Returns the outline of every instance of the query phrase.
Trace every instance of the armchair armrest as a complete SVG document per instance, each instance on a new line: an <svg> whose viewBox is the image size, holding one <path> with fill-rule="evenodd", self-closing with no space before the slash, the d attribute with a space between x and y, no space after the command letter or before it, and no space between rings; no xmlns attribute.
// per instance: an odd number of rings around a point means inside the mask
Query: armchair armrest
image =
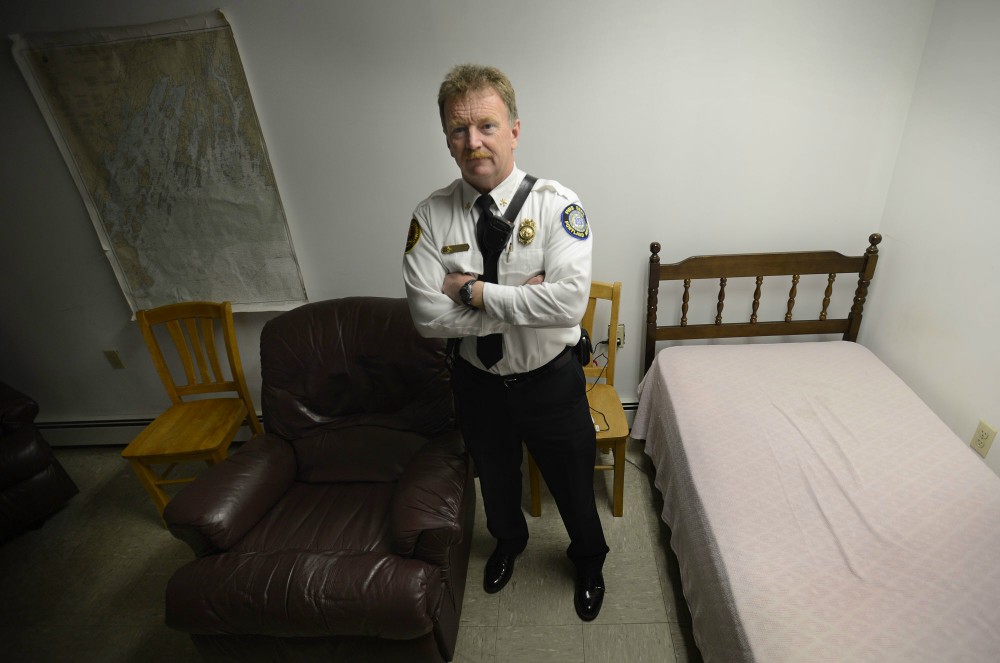
<svg viewBox="0 0 1000 663"><path fill-rule="evenodd" d="M270 509L294 482L296 462L293 450L287 442L270 433L252 439L225 461L209 468L181 491L169 502L163 513L164 522L174 536L186 542L198 557L229 549L245 535Z"/></svg>
<svg viewBox="0 0 1000 663"><path fill-rule="evenodd" d="M0 431L7 433L33 422L39 411L38 404L30 397L4 383L0 382Z"/></svg>
<svg viewBox="0 0 1000 663"><path fill-rule="evenodd" d="M390 554L364 551L340 551L318 552L288 550L270 553L224 553L194 560L180 569L171 577L166 590L166 624L173 628L195 634L252 634L282 637L349 636L368 636L395 639L411 639L431 632L440 607L442 587L440 572L427 563Z"/></svg>
<svg viewBox="0 0 1000 663"><path fill-rule="evenodd" d="M463 506L467 501L464 496L471 467L460 434L456 431L450 431L432 439L413 456L400 477L391 506L391 526L393 551L400 555L417 558L437 565L447 565L450 547L462 542L464 518Z"/></svg>

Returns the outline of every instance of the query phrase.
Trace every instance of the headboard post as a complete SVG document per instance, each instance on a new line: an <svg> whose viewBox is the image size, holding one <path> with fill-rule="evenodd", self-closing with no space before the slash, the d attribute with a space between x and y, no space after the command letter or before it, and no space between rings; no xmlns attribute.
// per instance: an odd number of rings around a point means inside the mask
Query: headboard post
<svg viewBox="0 0 1000 663"><path fill-rule="evenodd" d="M647 302L646 325L646 330L644 346L644 366L649 367L652 363L655 353L655 338L657 318L656 314L658 300L660 259L658 254L662 246L657 242L651 242L650 247Z"/></svg>
<svg viewBox="0 0 1000 663"><path fill-rule="evenodd" d="M878 246L882 239L881 233L872 233L869 238L870 246L866 249L864 265L859 275L859 280L850 314L850 326L842 339L848 341L856 342L863 315L863 308L867 297L868 289L874 274L878 258Z"/></svg>

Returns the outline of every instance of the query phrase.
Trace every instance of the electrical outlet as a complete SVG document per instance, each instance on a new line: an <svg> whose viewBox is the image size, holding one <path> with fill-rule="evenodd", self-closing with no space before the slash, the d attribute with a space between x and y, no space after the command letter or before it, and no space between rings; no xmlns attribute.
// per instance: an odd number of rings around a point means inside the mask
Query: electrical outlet
<svg viewBox="0 0 1000 663"><path fill-rule="evenodd" d="M125 366L119 354L116 350L104 350L104 354L107 360L113 369L124 369Z"/></svg>
<svg viewBox="0 0 1000 663"><path fill-rule="evenodd" d="M971 444L972 448L976 450L982 457L986 457L997 434L997 430L984 421L980 421L972 439Z"/></svg>
<svg viewBox="0 0 1000 663"><path fill-rule="evenodd" d="M616 343L618 348L622 348L625 343L625 326L622 322L622 324L618 324L617 329Z"/></svg>

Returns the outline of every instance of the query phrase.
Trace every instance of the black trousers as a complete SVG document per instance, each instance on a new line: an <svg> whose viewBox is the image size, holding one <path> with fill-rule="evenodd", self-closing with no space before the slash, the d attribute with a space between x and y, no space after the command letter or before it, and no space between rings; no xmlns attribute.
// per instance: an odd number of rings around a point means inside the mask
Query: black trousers
<svg viewBox="0 0 1000 663"><path fill-rule="evenodd" d="M586 384L581 365L572 357L564 353L539 374L511 383L484 372L457 357L452 380L457 414L466 445L477 467L488 527L503 553L520 553L528 542L528 528L521 506L522 482L522 440L531 453L555 501L571 542L566 552L581 574L592 574L601 571L608 549L596 506L593 487L596 450L595 432L586 397Z"/></svg>

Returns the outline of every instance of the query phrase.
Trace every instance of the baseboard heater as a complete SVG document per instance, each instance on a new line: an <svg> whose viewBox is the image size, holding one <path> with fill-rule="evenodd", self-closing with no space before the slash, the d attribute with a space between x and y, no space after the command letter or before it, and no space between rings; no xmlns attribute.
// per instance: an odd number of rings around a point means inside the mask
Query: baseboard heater
<svg viewBox="0 0 1000 663"><path fill-rule="evenodd" d="M125 446L154 419L138 417L94 420L46 421L36 421L36 425L50 445L55 447L66 446ZM635 401L622 404L630 427L638 405ZM236 436L236 441L244 441L250 439L250 429L245 425Z"/></svg>
<svg viewBox="0 0 1000 663"><path fill-rule="evenodd" d="M76 446L126 446L148 425L152 422L154 418L126 418L91 420L49 421L39 420L34 423L52 447ZM236 436L236 441L244 441L250 438L250 429L245 425Z"/></svg>

